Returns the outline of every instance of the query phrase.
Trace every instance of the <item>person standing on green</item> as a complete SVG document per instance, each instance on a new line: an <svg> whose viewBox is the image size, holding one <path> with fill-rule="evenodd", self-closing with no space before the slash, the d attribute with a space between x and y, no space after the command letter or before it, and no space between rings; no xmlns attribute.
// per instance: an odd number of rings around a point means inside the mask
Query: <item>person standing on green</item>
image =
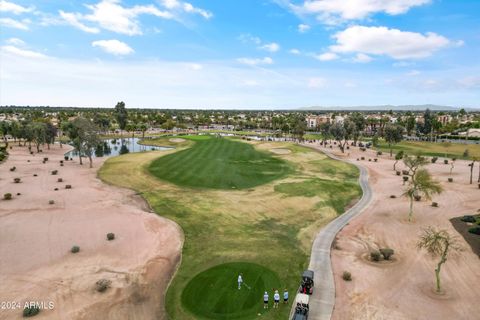
<svg viewBox="0 0 480 320"><path fill-rule="evenodd" d="M264 293L263 299L264 303L264 309L268 309L269 297L268 293L267 292L266 290Z"/></svg>

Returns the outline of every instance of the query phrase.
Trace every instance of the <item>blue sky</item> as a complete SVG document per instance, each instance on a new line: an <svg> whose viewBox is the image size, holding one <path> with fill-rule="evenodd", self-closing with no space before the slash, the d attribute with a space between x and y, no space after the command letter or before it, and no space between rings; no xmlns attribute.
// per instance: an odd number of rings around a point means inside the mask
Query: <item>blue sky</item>
<svg viewBox="0 0 480 320"><path fill-rule="evenodd" d="M338 106L424 104L428 103L466 107L480 107L480 0L249 0L235 1L201 0L82 0L78 1L30 0L0 0L0 77L0 105L100 106L113 107L117 101L124 100L131 107L188 108L292 108L312 106Z"/></svg>

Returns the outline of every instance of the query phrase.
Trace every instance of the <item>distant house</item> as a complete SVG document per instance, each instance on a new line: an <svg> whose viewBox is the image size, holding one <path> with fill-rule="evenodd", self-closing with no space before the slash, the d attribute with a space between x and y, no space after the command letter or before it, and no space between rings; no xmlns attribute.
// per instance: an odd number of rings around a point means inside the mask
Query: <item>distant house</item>
<svg viewBox="0 0 480 320"><path fill-rule="evenodd" d="M467 135L469 137L480 137L480 129L476 128L470 128L469 130L468 128Z"/></svg>
<svg viewBox="0 0 480 320"><path fill-rule="evenodd" d="M326 123L330 123L330 118L327 116L321 116L311 115L306 117L307 125L308 128L311 129L318 128L321 124Z"/></svg>

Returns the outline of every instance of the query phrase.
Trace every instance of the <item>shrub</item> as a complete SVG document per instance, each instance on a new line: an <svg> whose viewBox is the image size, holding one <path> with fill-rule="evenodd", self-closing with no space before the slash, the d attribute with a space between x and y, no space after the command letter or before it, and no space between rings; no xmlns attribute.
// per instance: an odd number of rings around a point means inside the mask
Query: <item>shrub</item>
<svg viewBox="0 0 480 320"><path fill-rule="evenodd" d="M104 292L105 291L110 287L111 283L111 281L106 279L101 279L96 282L96 291L100 292Z"/></svg>
<svg viewBox="0 0 480 320"><path fill-rule="evenodd" d="M45 160L45 162L49 160L48 157L44 157L43 160L44 162Z"/></svg>
<svg viewBox="0 0 480 320"><path fill-rule="evenodd" d="M396 199L396 195L390 195L390 198L394 199L395 197Z"/></svg>
<svg viewBox="0 0 480 320"><path fill-rule="evenodd" d="M52 205L55 203L54 200L49 200L49 204Z"/></svg>
<svg viewBox="0 0 480 320"><path fill-rule="evenodd" d="M14 178L14 183L20 183L21 182L21 178Z"/></svg>
<svg viewBox="0 0 480 320"><path fill-rule="evenodd" d="M14 172L16 169L15 165L14 167L11 167L10 170L12 172Z"/></svg>
<svg viewBox="0 0 480 320"><path fill-rule="evenodd" d="M107 236L107 240L110 241L114 240L115 238L115 234L113 233L108 233Z"/></svg>
<svg viewBox="0 0 480 320"><path fill-rule="evenodd" d="M469 229L468 232L473 234L480 235L480 227L473 227Z"/></svg>
<svg viewBox="0 0 480 320"><path fill-rule="evenodd" d="M377 151L377 156L379 156L383 154L383 152L381 151Z"/></svg>
<svg viewBox="0 0 480 320"><path fill-rule="evenodd" d="M385 260L390 260L391 256L394 254L394 250L389 248L382 248L379 250L382 255L383 256Z"/></svg>
<svg viewBox="0 0 480 320"><path fill-rule="evenodd" d="M61 163L60 166L63 167L64 165L65 164Z"/></svg>
<svg viewBox="0 0 480 320"><path fill-rule="evenodd" d="M431 159L431 163L436 163L436 162L438 159L438 157L432 157Z"/></svg>
<svg viewBox="0 0 480 320"><path fill-rule="evenodd" d="M67 161L69 160L69 157L68 156L64 156L64 160Z"/></svg>
<svg viewBox="0 0 480 320"><path fill-rule="evenodd" d="M366 151L366 148L365 147L361 147L360 150L364 152Z"/></svg>
<svg viewBox="0 0 480 320"><path fill-rule="evenodd" d="M470 157L469 156L469 150L467 149L466 148L463 154L463 157L466 158Z"/></svg>
<svg viewBox="0 0 480 320"><path fill-rule="evenodd" d="M379 160L376 158L374 158L374 162L377 162Z"/></svg>
<svg viewBox="0 0 480 320"><path fill-rule="evenodd" d="M378 251L372 251L370 254L370 256L371 260L376 262L380 261L381 257L381 253Z"/></svg>
<svg viewBox="0 0 480 320"><path fill-rule="evenodd" d="M453 182L453 178L448 178L448 182L451 182L449 183Z"/></svg>
<svg viewBox="0 0 480 320"><path fill-rule="evenodd" d="M59 161L61 165L62 164L65 162L62 160Z"/></svg>
<svg viewBox="0 0 480 320"><path fill-rule="evenodd" d="M65 189L70 189L73 187L71 185L67 185L66 184Z"/></svg>
<svg viewBox="0 0 480 320"><path fill-rule="evenodd" d="M421 200L421 196L419 195L414 195L414 196L415 201L420 201Z"/></svg>
<svg viewBox="0 0 480 320"><path fill-rule="evenodd" d="M17 195L18 196L20 196L22 194L18 192Z"/></svg>
<svg viewBox="0 0 480 320"><path fill-rule="evenodd" d="M365 157L361 157L361 160L365 160Z"/></svg>
<svg viewBox="0 0 480 320"><path fill-rule="evenodd" d="M396 175L399 176L401 175L401 172L400 171L396 171Z"/></svg>
<svg viewBox="0 0 480 320"><path fill-rule="evenodd" d="M344 271L342 275L342 279L346 281L351 281L352 279L351 273L347 271Z"/></svg>
<svg viewBox="0 0 480 320"><path fill-rule="evenodd" d="M410 179L409 178L408 176L403 176L403 181L406 182Z"/></svg>
<svg viewBox="0 0 480 320"><path fill-rule="evenodd" d="M58 174L58 170L54 170L50 173L53 175L57 175Z"/></svg>
<svg viewBox="0 0 480 320"><path fill-rule="evenodd" d="M5 193L3 197L4 200L11 200L12 198L12 194L10 193Z"/></svg>
<svg viewBox="0 0 480 320"><path fill-rule="evenodd" d="M58 177L57 182L63 182L63 178L59 178Z"/></svg>
<svg viewBox="0 0 480 320"><path fill-rule="evenodd" d="M372 160L373 159L369 158L368 161L371 162Z"/></svg>
<svg viewBox="0 0 480 320"><path fill-rule="evenodd" d="M474 216L470 215L464 215L461 219L461 221L465 222L474 223L476 222L476 220Z"/></svg>
<svg viewBox="0 0 480 320"><path fill-rule="evenodd" d="M35 177L39 176L37 174L33 174L34 178Z"/></svg>
<svg viewBox="0 0 480 320"><path fill-rule="evenodd" d="M405 175L409 175L409 171L407 170L402 170L402 174Z"/></svg>
<svg viewBox="0 0 480 320"><path fill-rule="evenodd" d="M72 252L70 253L78 253L80 251L80 247L75 245L73 246L72 247L70 251Z"/></svg>
<svg viewBox="0 0 480 320"><path fill-rule="evenodd" d="M32 317L40 313L40 308L37 306L28 306L23 309L23 317Z"/></svg>
<svg viewBox="0 0 480 320"><path fill-rule="evenodd" d="M444 160L444 164L448 164L449 161L446 159Z"/></svg>
<svg viewBox="0 0 480 320"><path fill-rule="evenodd" d="M436 202L432 202L431 206L432 204L432 207L438 207L438 203Z"/></svg>
<svg viewBox="0 0 480 320"><path fill-rule="evenodd" d="M58 191L59 189L58 188L54 188L54 191Z"/></svg>

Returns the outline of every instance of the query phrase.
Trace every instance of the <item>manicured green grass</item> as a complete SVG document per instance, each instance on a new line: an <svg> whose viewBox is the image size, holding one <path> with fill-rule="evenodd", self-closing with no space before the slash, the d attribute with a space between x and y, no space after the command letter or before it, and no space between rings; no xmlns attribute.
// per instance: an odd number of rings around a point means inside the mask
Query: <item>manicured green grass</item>
<svg viewBox="0 0 480 320"><path fill-rule="evenodd" d="M170 319L181 320L194 320L203 319L198 312L216 312L212 301L203 306L204 292L187 289L191 285L198 287L192 279L206 270L227 263L247 262L267 268L277 275L279 280L272 285L266 284L271 297L273 288L288 289L292 298L298 287L301 273L307 266L313 237L321 227L337 216L344 206L360 196L359 188L350 184L358 175L354 166L335 161L316 151L288 143L258 142L239 142L225 140L229 143L243 143L254 151L285 162L291 171L280 178L252 188L234 189L187 188L157 178L150 173L151 162L183 151L176 150L134 153L108 159L99 171L100 178L108 183L133 189L146 199L155 212L178 223L184 231L185 241L182 253L182 262L167 292L166 307ZM260 319L287 320L291 304L258 316L244 304L241 320ZM227 306L235 301L246 301L253 298L233 294L224 296ZM347 192L334 196L326 190L333 184L340 191L345 182ZM287 148L293 152L286 155L274 155L268 151L276 148ZM236 285L236 276L231 280L231 275L225 274L220 281L224 283L230 281ZM254 293L258 308L262 308L262 294ZM288 183L302 183L302 193L295 193L294 186ZM192 148L209 145L203 143L211 140L196 141ZM251 286L248 269L245 275L245 282ZM199 303L195 308L189 307L194 299ZM317 179L329 181L324 183L311 183ZM222 319L208 315L205 319ZM194 139L209 139L202 136ZM229 316L224 319L238 319Z"/></svg>
<svg viewBox="0 0 480 320"><path fill-rule="evenodd" d="M463 155L465 150L468 150L469 155L468 159L475 157L480 158L480 145L472 144L464 145L466 144L451 143L449 147L445 147L445 145L441 143L426 142L420 141L402 141L401 143L391 146L394 154L401 150L402 150L408 154L421 154L425 156L435 157L445 157L450 158L454 157L458 159L466 159ZM376 149L384 151L386 153L390 151L387 143L380 141L379 145Z"/></svg>
<svg viewBox="0 0 480 320"><path fill-rule="evenodd" d="M199 188L226 189L240 189L251 188L283 177L291 171L291 167L283 160L265 152L258 152L252 145L219 137L196 136L192 138L197 142L191 148L171 154L153 161L149 168L150 172L157 177L180 186Z"/></svg>
<svg viewBox="0 0 480 320"><path fill-rule="evenodd" d="M274 289L279 290L282 294L283 290L280 286L281 282L277 274L270 270L257 264L240 262L238 263L230 263L218 265L200 273L193 278L187 285L181 295L182 303L190 312L201 318L222 320L233 319L251 319L264 314L270 312L272 305L267 309L263 308L262 298L265 291L269 293L271 303L273 300ZM244 282L239 291L237 280L240 273Z"/></svg>

